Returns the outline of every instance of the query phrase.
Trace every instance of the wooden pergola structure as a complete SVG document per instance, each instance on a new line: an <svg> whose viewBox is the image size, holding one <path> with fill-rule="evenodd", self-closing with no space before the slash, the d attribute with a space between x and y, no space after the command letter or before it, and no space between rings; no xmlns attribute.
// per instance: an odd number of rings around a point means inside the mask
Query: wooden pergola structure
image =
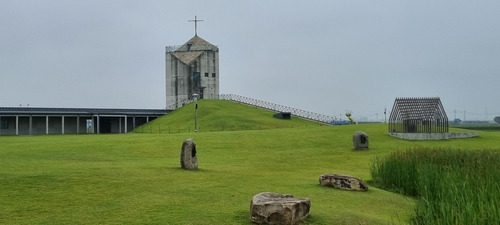
<svg viewBox="0 0 500 225"><path fill-rule="evenodd" d="M396 98L389 120L389 133L448 133L448 119L439 97L429 97L425 98Z"/></svg>

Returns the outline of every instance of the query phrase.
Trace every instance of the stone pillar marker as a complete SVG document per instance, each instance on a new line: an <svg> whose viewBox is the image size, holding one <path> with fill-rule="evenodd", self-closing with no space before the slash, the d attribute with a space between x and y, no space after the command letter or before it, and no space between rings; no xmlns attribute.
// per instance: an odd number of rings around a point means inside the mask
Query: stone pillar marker
<svg viewBox="0 0 500 225"><path fill-rule="evenodd" d="M357 150L364 149L368 149L369 147L369 141L368 136L365 132L359 131L358 131L354 133L353 138L354 149Z"/></svg>
<svg viewBox="0 0 500 225"><path fill-rule="evenodd" d="M185 140L182 145L180 157L180 163L182 168L188 170L194 170L198 169L198 164L196 152L196 143L191 138Z"/></svg>

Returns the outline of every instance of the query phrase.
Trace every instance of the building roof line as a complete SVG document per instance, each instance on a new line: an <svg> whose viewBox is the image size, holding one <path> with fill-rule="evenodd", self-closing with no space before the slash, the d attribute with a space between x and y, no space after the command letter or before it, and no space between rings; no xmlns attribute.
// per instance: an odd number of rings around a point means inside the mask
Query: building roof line
<svg viewBox="0 0 500 225"><path fill-rule="evenodd" d="M172 110L160 109L129 109L107 108L54 108L32 107L0 107L0 115L13 115L17 114L30 115L34 114L47 115L59 114L72 115L93 115L97 114L106 115L162 115L166 114Z"/></svg>

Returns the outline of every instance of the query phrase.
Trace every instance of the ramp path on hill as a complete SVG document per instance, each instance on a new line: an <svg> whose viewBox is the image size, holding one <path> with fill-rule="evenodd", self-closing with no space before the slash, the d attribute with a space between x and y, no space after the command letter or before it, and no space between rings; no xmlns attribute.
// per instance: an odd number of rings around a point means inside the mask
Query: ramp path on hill
<svg viewBox="0 0 500 225"><path fill-rule="evenodd" d="M274 111L279 112L290 112L293 116L298 117L305 119L319 122L327 124L331 124L335 119L334 117L312 112L294 108L281 105L251 98L233 94L221 94L218 99L232 101L238 103L245 104L256 107Z"/></svg>
<svg viewBox="0 0 500 225"><path fill-rule="evenodd" d="M312 112L295 108L264 101L247 97L234 94L220 94L219 97L220 100L226 100L231 101L237 103L244 104L264 109L279 112L288 112L292 115L304 119L322 123L332 125L335 120L334 117ZM184 99L178 103L178 105L172 105L166 108L170 110L175 110L179 105L183 106L184 105L190 103L194 101L194 99Z"/></svg>

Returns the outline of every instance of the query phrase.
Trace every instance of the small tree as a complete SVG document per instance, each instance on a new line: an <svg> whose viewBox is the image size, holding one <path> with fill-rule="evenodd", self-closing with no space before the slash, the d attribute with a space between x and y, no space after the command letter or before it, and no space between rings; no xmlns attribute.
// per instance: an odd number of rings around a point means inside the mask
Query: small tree
<svg viewBox="0 0 500 225"><path fill-rule="evenodd" d="M353 118L352 117L352 111L346 111L346 114L345 114L348 119L350 123L350 124L354 124L355 122Z"/></svg>
<svg viewBox="0 0 500 225"><path fill-rule="evenodd" d="M495 122L500 123L500 116L496 116L494 119Z"/></svg>

